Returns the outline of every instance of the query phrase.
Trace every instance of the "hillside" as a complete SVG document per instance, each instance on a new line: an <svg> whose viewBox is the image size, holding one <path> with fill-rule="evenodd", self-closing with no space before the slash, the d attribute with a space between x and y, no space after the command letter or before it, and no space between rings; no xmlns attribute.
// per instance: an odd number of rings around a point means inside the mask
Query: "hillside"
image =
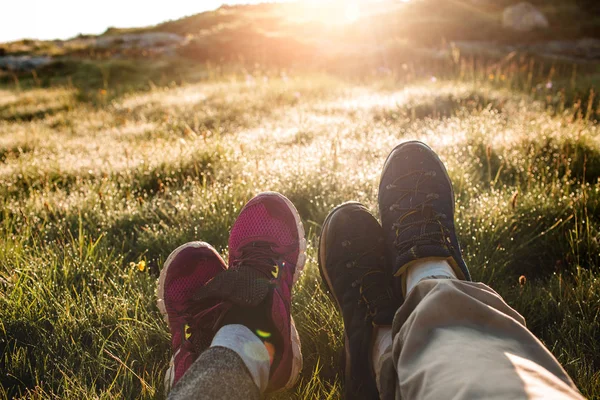
<svg viewBox="0 0 600 400"><path fill-rule="evenodd" d="M109 97L130 91L186 82L196 82L207 77L197 65L237 66L249 71L258 68L278 68L284 70L325 71L352 76L389 74L406 79L451 75L476 67L486 77L499 68L517 70L534 68L538 78L552 76L567 80L573 76L575 66L582 85L576 98L589 91L589 83L600 81L597 64L600 59L599 13L589 11L594 6L581 7L585 0L539 2L538 7L548 21L548 27L519 31L503 26L504 9L515 2L418 0L408 2L388 0L365 5L358 11L341 2L324 5L320 3L294 3L230 6L149 27L125 29L110 28L100 36L82 35L67 41L41 41L30 39L0 45L0 84L22 88L67 85L77 87L82 98L95 99L99 90L107 91Z"/></svg>
<svg viewBox="0 0 600 400"><path fill-rule="evenodd" d="M574 41L586 38L600 38L600 17L580 8L575 1L563 1L539 2L539 9L546 17L549 23L547 28L521 32L502 27L502 14L509 1L468 1L416 0L407 3L400 1L388 0L375 3L364 3L358 11L350 7L347 2L327 3L291 3L242 6L224 6L218 9L149 27L126 29L110 28L101 36L82 36L66 41L48 41L26 40L0 45L0 56L33 54L60 57L103 59L118 56L148 58L170 54L197 60L258 62L279 65L306 63L319 66L326 66L340 59L372 58L375 63L385 64L388 57L408 59L424 52L432 56L450 42L470 42L485 43L487 47L506 46L529 46L550 41ZM562 50L570 56L566 43ZM155 37L142 36L152 32ZM398 57L399 51L407 54Z"/></svg>

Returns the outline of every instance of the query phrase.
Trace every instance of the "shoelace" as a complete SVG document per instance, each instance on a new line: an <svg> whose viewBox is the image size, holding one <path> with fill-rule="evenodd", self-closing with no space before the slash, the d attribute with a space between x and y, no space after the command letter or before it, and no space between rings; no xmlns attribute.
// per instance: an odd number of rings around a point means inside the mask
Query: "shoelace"
<svg viewBox="0 0 600 400"><path fill-rule="evenodd" d="M276 259L294 251L294 245L285 246L281 247L271 242L265 241L255 241L257 242L252 242L240 248L241 256L233 263L232 268L249 267L261 272L270 277L277 276L279 267L276 261ZM278 250L279 256L274 250L274 248Z"/></svg>
<svg viewBox="0 0 600 400"><path fill-rule="evenodd" d="M221 301L207 308L202 304L197 304L189 306L185 313L180 316L187 324L192 332L192 335L198 335L197 338L200 339L211 336L207 335L203 335L202 333L214 332L219 326L226 312L231 307L225 302ZM200 343L201 348L211 343Z"/></svg>
<svg viewBox="0 0 600 400"><path fill-rule="evenodd" d="M228 308L224 302L220 302L206 309L204 305L198 304L188 306L184 312L175 317L180 320L184 330L182 334L184 339L179 349L188 351L183 351L184 357L180 362L187 363L190 357L194 359L205 349L210 345L210 341L216 330L225 314L225 312ZM188 338L186 328L190 328L190 335Z"/></svg>
<svg viewBox="0 0 600 400"><path fill-rule="evenodd" d="M351 275L354 279L356 270L361 270L365 272L357 278L353 280L352 287L359 287L360 298L359 299L359 305L363 305L368 309L367 318L373 317L377 314L378 310L385 302L389 302L391 299L389 292L381 290L383 280L385 283L385 271L380 265L374 266L370 263L362 260L370 256L377 257L376 248L361 250L356 253L352 254L354 256L344 261L345 273ZM342 242L342 246L347 247L352 243L365 243L372 237L364 236L358 236ZM385 262L382 256L381 264Z"/></svg>
<svg viewBox="0 0 600 400"><path fill-rule="evenodd" d="M449 229L441 222L448 217L444 214L435 212L431 203L439 198L439 194L431 192L419 190L419 186L424 183L435 178L436 171L414 170L398 177L390 184L386 186L386 190L395 190L402 194L395 203L390 206L390 211L396 211L403 212L392 226L396 233L396 239L394 244L400 253L407 251L417 242L422 241L437 243L444 246L449 246L448 239ZM411 194L416 196L420 195L425 198L421 202L410 207L401 207L400 204L405 198ZM416 175L417 183L412 188L403 188L398 186L396 182L413 177ZM421 226L420 233L416 235L411 235L407 240L399 240L407 230L416 226ZM409 217L417 215L421 218L417 218L409 222L404 221ZM440 230L431 230L427 232L427 225L432 225Z"/></svg>

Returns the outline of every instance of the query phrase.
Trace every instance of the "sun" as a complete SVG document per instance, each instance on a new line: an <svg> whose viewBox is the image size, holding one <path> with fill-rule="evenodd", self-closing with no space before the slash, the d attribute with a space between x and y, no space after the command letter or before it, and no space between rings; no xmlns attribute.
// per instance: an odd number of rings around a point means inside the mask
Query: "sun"
<svg viewBox="0 0 600 400"><path fill-rule="evenodd" d="M370 15L383 12L391 7L393 9L400 3L408 3L413 0L398 0L394 1L386 0L292 0L288 9L287 17L293 20L317 22L327 26L331 26L350 25Z"/></svg>
<svg viewBox="0 0 600 400"><path fill-rule="evenodd" d="M328 25L340 25L353 23L360 19L363 15L363 11L366 7L367 0L303 0L296 3L292 18L315 21Z"/></svg>
<svg viewBox="0 0 600 400"><path fill-rule="evenodd" d="M344 12L345 22L350 23L352 23L358 20L361 16L361 9L360 5L358 1L347 1L344 5Z"/></svg>

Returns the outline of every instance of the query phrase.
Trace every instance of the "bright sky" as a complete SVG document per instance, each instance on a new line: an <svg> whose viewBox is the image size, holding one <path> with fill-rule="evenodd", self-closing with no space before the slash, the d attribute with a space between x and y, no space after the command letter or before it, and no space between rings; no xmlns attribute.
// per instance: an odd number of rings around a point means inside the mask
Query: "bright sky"
<svg viewBox="0 0 600 400"><path fill-rule="evenodd" d="M101 0L97 1L81 0L5 0L0 8L0 43L24 38L45 39L65 39L75 36L80 33L93 34L102 33L108 26L125 27L137 27L150 25L217 8L223 4L255 3L264 2L266 0L233 0L229 1L209 0Z"/></svg>

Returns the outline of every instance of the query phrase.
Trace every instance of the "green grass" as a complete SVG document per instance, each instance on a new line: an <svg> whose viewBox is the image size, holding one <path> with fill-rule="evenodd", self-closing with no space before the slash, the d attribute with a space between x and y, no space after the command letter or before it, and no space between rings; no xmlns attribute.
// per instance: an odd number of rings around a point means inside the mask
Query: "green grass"
<svg viewBox="0 0 600 400"><path fill-rule="evenodd" d="M340 352L343 346L341 320L323 289L317 269L316 250L321 224L332 207L346 200L359 200L376 212L377 185L382 164L392 147L402 140L420 139L430 144L446 163L457 194L457 227L464 254L475 279L490 284L528 320L528 326L560 360L585 396L600 399L600 133L595 112L579 112L564 101L553 101L510 78L499 83L487 78L488 70L471 78L467 66L457 80L365 76L357 80L321 74L255 72L239 74L201 68L201 79L111 92L114 86L84 89L67 84L47 88L7 87L0 91L0 373L0 398L162 398L162 378L170 356L168 331L155 305L156 277L172 249L189 240L207 240L226 254L227 233L244 203L261 190L280 190L294 202L303 218L309 242L307 267L294 292L293 312L301 337L305 362L299 386L274 398L340 398L341 388ZM139 272L134 263L145 260L149 268Z"/></svg>

